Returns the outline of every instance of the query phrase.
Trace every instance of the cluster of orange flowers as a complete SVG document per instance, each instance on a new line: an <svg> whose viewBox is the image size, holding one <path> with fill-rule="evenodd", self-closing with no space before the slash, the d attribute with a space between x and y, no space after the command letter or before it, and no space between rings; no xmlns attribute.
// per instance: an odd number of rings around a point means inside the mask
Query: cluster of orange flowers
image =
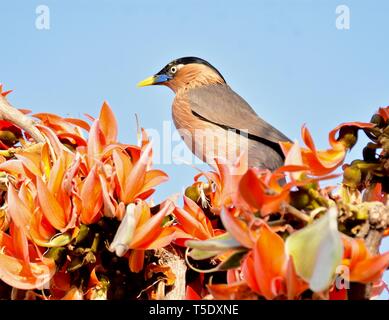
<svg viewBox="0 0 389 320"><path fill-rule="evenodd" d="M185 259L192 275L187 282L187 299L213 298L218 299L299 299L304 298L347 299L348 286L337 287L338 280L375 284L375 296L385 288L381 279L384 271L389 265L389 252L373 255L368 252L363 240L338 232L337 219L341 212L340 205L358 205L343 195L351 189L343 184L343 192L335 196L328 188L320 189L318 181L334 177L334 170L343 164L347 151L354 145L357 131L378 128L374 123L345 123L336 128L329 134L330 148L325 151L317 150L308 129L304 127L301 132L306 147L300 147L298 143L281 143L286 156L285 165L274 172L251 168L244 174L238 173L244 156L231 165L218 163L217 171L203 172L196 176L194 184L186 189L182 207L169 199L155 206L150 197L156 187L168 178L164 172L152 168L152 145L143 129L137 146L119 143L117 139L117 123L110 107L105 102L97 119L89 116L87 121L50 114L35 114L36 126L45 138L45 143L34 143L21 129L6 121L0 122L0 178L1 186L0 229L0 280L11 288L24 292L21 298L38 299L107 299L116 297L111 292L116 285L130 291L132 283L115 283L115 261L126 262L127 279L137 275L144 280L144 287L138 289L148 291L147 299L155 297L156 288L147 289L146 279L153 268L161 274L158 278L172 288L174 284L174 277L163 265L155 268L158 263L151 253L164 247ZM385 192L375 184L369 188L370 196L383 202L387 201ZM389 107L380 110L380 116L387 125ZM339 272L339 265L347 268L347 273ZM351 192L362 192L356 188Z"/></svg>

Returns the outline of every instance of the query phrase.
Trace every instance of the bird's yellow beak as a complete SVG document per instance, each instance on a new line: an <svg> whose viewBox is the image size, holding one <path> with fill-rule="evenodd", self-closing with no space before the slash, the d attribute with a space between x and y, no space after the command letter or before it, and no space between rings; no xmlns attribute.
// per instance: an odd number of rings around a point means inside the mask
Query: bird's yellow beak
<svg viewBox="0 0 389 320"><path fill-rule="evenodd" d="M158 74L153 76L152 76L145 79L141 81L136 85L139 87L149 86L152 85L161 84L171 79L171 77L167 75L163 74Z"/></svg>
<svg viewBox="0 0 389 320"><path fill-rule="evenodd" d="M150 76L152 77L149 77L141 81L137 84L137 87L141 87L148 86L155 84L155 76Z"/></svg>

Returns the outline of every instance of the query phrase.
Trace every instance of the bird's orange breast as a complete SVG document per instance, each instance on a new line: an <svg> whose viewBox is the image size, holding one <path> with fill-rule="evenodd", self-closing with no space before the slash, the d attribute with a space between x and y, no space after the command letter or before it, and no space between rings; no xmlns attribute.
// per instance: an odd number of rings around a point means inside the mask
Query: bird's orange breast
<svg viewBox="0 0 389 320"><path fill-rule="evenodd" d="M248 151L248 140L242 136L231 131L228 131L221 127L203 120L194 115L191 110L185 90L180 91L182 92L178 92L173 103L172 112L173 121L183 140L193 153L203 161L214 166L214 158L227 159L231 161L235 160L243 151Z"/></svg>

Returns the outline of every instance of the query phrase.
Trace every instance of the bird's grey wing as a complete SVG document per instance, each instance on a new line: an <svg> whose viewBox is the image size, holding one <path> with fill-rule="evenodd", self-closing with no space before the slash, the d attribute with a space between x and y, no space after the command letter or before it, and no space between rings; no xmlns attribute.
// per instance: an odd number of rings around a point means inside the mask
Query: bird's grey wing
<svg viewBox="0 0 389 320"><path fill-rule="evenodd" d="M246 101L236 93L227 85L209 85L189 90L188 95L189 101L193 114L201 118L205 121L211 122L220 126L230 129L248 133L249 138L260 142L271 147L281 153L278 143L281 141L291 141L284 134L259 117Z"/></svg>

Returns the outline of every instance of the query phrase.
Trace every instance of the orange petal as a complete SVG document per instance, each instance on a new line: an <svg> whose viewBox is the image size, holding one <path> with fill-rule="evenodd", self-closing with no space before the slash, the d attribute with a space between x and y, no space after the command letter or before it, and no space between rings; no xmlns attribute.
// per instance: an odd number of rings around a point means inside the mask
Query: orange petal
<svg viewBox="0 0 389 320"><path fill-rule="evenodd" d="M117 138L117 122L113 112L112 111L107 102L104 102L99 115L100 127L103 134L104 134L106 143L108 144L116 142Z"/></svg>
<svg viewBox="0 0 389 320"><path fill-rule="evenodd" d="M20 229L14 224L12 223L10 226L10 234L13 241L13 247L14 257L18 258L19 259L25 263L29 263L30 261L29 257L28 242L27 238L24 232Z"/></svg>
<svg viewBox="0 0 389 320"><path fill-rule="evenodd" d="M37 176L41 176L41 172L40 170L38 160L39 162L39 158L34 159L34 156L32 155L28 155L26 152L23 156L22 154L17 154L16 156L24 165L30 172Z"/></svg>
<svg viewBox="0 0 389 320"><path fill-rule="evenodd" d="M115 206L113 203L113 199L112 201L111 196L108 190L107 182L105 178L101 175L99 175L100 183L102 190L103 201L104 209L104 216L113 218L115 215Z"/></svg>
<svg viewBox="0 0 389 320"><path fill-rule="evenodd" d="M14 222L18 227L22 229L25 234L29 234L28 228L32 214L28 208L24 204L19 197L17 193L12 184L9 184L7 198L8 212Z"/></svg>
<svg viewBox="0 0 389 320"><path fill-rule="evenodd" d="M29 290L41 288L48 284L53 276L56 270L55 262L51 259L42 258L44 259L38 262L24 263L20 260L4 254L0 252L0 279L12 287L14 287L23 290ZM30 272L28 273L23 272L26 268Z"/></svg>
<svg viewBox="0 0 389 320"><path fill-rule="evenodd" d="M264 198L266 187L262 181L257 177L257 172L253 169L249 169L245 175L244 174L239 184L239 190L244 200L253 208L260 209L264 203Z"/></svg>
<svg viewBox="0 0 389 320"><path fill-rule="evenodd" d="M66 140L70 142L72 145L79 146L87 146L87 141L82 137L76 134L66 132L64 133L60 133L58 134L58 138L62 141Z"/></svg>
<svg viewBox="0 0 389 320"><path fill-rule="evenodd" d="M144 250L132 250L129 257L129 267L132 273L133 272L137 273L139 272L143 269L144 263L144 259L145 255L144 254Z"/></svg>
<svg viewBox="0 0 389 320"><path fill-rule="evenodd" d="M388 121L389 117L389 106L380 108L379 109L377 113L382 117L384 121Z"/></svg>
<svg viewBox="0 0 389 320"><path fill-rule="evenodd" d="M341 143L336 139L336 135L339 130L344 127L355 127L361 129L372 128L376 125L372 123L356 122L349 122L347 123L343 123L339 125L335 128L329 133L329 141L332 147L336 148Z"/></svg>
<svg viewBox="0 0 389 320"><path fill-rule="evenodd" d="M261 294L261 291L259 285L256 280L255 273L256 273L255 268L254 261L253 257L252 252L248 254L242 264L242 274L244 279L252 290L258 294Z"/></svg>
<svg viewBox="0 0 389 320"><path fill-rule="evenodd" d="M63 155L62 157L60 157L55 161L53 166L51 170L47 185L49 190L54 194L57 194L60 188L65 172L65 160Z"/></svg>
<svg viewBox="0 0 389 320"><path fill-rule="evenodd" d="M36 125L36 126L45 136L46 137L53 152L53 158L56 159L60 156L63 151L67 152L65 148L59 140L57 136L52 129L42 125Z"/></svg>
<svg viewBox="0 0 389 320"><path fill-rule="evenodd" d="M186 287L186 291L185 300L201 300L201 298L191 286L187 285Z"/></svg>
<svg viewBox="0 0 389 320"><path fill-rule="evenodd" d="M99 177L97 172L97 168L98 167L94 166L84 181L81 192L82 207L81 220L84 224L91 224L96 222L99 218L98 214L103 204L103 197L102 190Z"/></svg>
<svg viewBox="0 0 389 320"><path fill-rule="evenodd" d="M95 162L100 159L102 153L105 145L106 143L105 138L102 131L100 127L99 121L97 118L93 123L89 133L87 151L89 168L92 168Z"/></svg>
<svg viewBox="0 0 389 320"><path fill-rule="evenodd" d="M353 268L356 263L360 261L365 260L368 256L369 255L364 240L360 238L352 238L342 234L342 238L344 250L344 257L342 258L350 260L349 267Z"/></svg>
<svg viewBox="0 0 389 320"><path fill-rule="evenodd" d="M80 119L70 118L65 118L66 122L70 123L71 124L75 125L87 131L91 130L90 129L90 125L86 122Z"/></svg>
<svg viewBox="0 0 389 320"><path fill-rule="evenodd" d="M147 247L148 244L155 240L162 230L162 226L161 225L163 220L165 216L171 213L173 209L173 205L171 202L167 202L164 206L158 213L153 216L145 223L136 229L135 234L130 245L131 248L138 248Z"/></svg>
<svg viewBox="0 0 389 320"><path fill-rule="evenodd" d="M120 189L120 198L121 200L126 202L126 182L127 177L129 176L133 166L131 162L130 157L122 151L114 150L112 154L113 160L115 167L116 174L118 181Z"/></svg>
<svg viewBox="0 0 389 320"><path fill-rule="evenodd" d="M202 240L208 239L214 235L212 226L209 220L206 216L201 208L192 200L184 195L184 209L176 207L174 212L177 219L181 226L184 231L193 236Z"/></svg>
<svg viewBox="0 0 389 320"><path fill-rule="evenodd" d="M294 144L291 142L279 142L279 144L284 155L286 157L290 151Z"/></svg>
<svg viewBox="0 0 389 320"><path fill-rule="evenodd" d="M49 190L43 181L39 178L37 178L37 194L40 206L45 217L56 230L62 230L66 228L67 224L65 213L61 205L54 196Z"/></svg>
<svg viewBox="0 0 389 320"><path fill-rule="evenodd" d="M2 162L0 165L0 170L8 173L12 175L26 175L22 162L19 160L7 160L6 162Z"/></svg>
<svg viewBox="0 0 389 320"><path fill-rule="evenodd" d="M298 276L295 269L293 261L293 258L290 256L288 260L287 268L286 271L285 278L287 293L288 300L293 300L300 296L302 292L308 289L309 287L310 286L299 277Z"/></svg>
<svg viewBox="0 0 389 320"><path fill-rule="evenodd" d="M272 299L277 296L277 292L274 292L272 284L273 284L273 279L277 277L283 276L283 270L286 260L285 255L284 242L282 238L271 230L266 224L262 224L259 236L253 250L253 259L255 267L255 278L262 295L268 299Z"/></svg>
<svg viewBox="0 0 389 320"><path fill-rule="evenodd" d="M168 180L168 177L166 173L160 170L150 170L145 173L145 174L143 186L139 192L139 194L149 190L158 185Z"/></svg>
<svg viewBox="0 0 389 320"><path fill-rule="evenodd" d="M146 248L143 248L148 250L155 249L163 248L169 245L174 239L176 234L175 229L175 228L168 227L164 227L161 232L155 240L148 244Z"/></svg>
<svg viewBox="0 0 389 320"><path fill-rule="evenodd" d="M280 211L280 208L284 202L287 202L289 198L289 191L290 190L286 189L279 194L274 196L265 196L264 199L264 203L261 209L261 215L264 216Z"/></svg>
<svg viewBox="0 0 389 320"><path fill-rule="evenodd" d="M315 145L311 135L307 127L305 126L306 125L302 126L301 132L302 138L307 147L314 152L316 151Z"/></svg>
<svg viewBox="0 0 389 320"><path fill-rule="evenodd" d="M134 211L136 222L136 226L137 228L141 226L147 222L151 217L151 213L150 208L147 203L141 200L137 200L136 203L136 210ZM163 205L160 206L163 207Z"/></svg>
<svg viewBox="0 0 389 320"><path fill-rule="evenodd" d="M249 235L249 231L247 225L236 217L226 208L221 212L220 216L224 226L227 231L239 242L244 246L248 248L252 248L254 244L253 245L253 240L251 239Z"/></svg>
<svg viewBox="0 0 389 320"><path fill-rule="evenodd" d="M149 143L142 151L141 155L139 159L135 164L132 169L130 175L126 177L125 184L125 201L129 202L133 200L136 195L141 189L144 183L145 175L151 155L152 150L151 147L151 143Z"/></svg>
<svg viewBox="0 0 389 320"><path fill-rule="evenodd" d="M95 266L90 274L90 275L89 279L88 284L89 289L90 287L94 287L100 284L101 282L98 278L96 274L96 268Z"/></svg>
<svg viewBox="0 0 389 320"><path fill-rule="evenodd" d="M199 221L186 211L178 207L177 206L174 210L174 215L179 223L179 227L190 237L194 237L203 240L207 239L212 236L205 230L204 230L203 226L200 221Z"/></svg>
<svg viewBox="0 0 389 320"><path fill-rule="evenodd" d="M389 252L386 252L385 254L373 256L373 257L357 262L353 268L351 268L350 275L350 280L355 282L368 283L378 281L381 277L383 273L389 266Z"/></svg>

